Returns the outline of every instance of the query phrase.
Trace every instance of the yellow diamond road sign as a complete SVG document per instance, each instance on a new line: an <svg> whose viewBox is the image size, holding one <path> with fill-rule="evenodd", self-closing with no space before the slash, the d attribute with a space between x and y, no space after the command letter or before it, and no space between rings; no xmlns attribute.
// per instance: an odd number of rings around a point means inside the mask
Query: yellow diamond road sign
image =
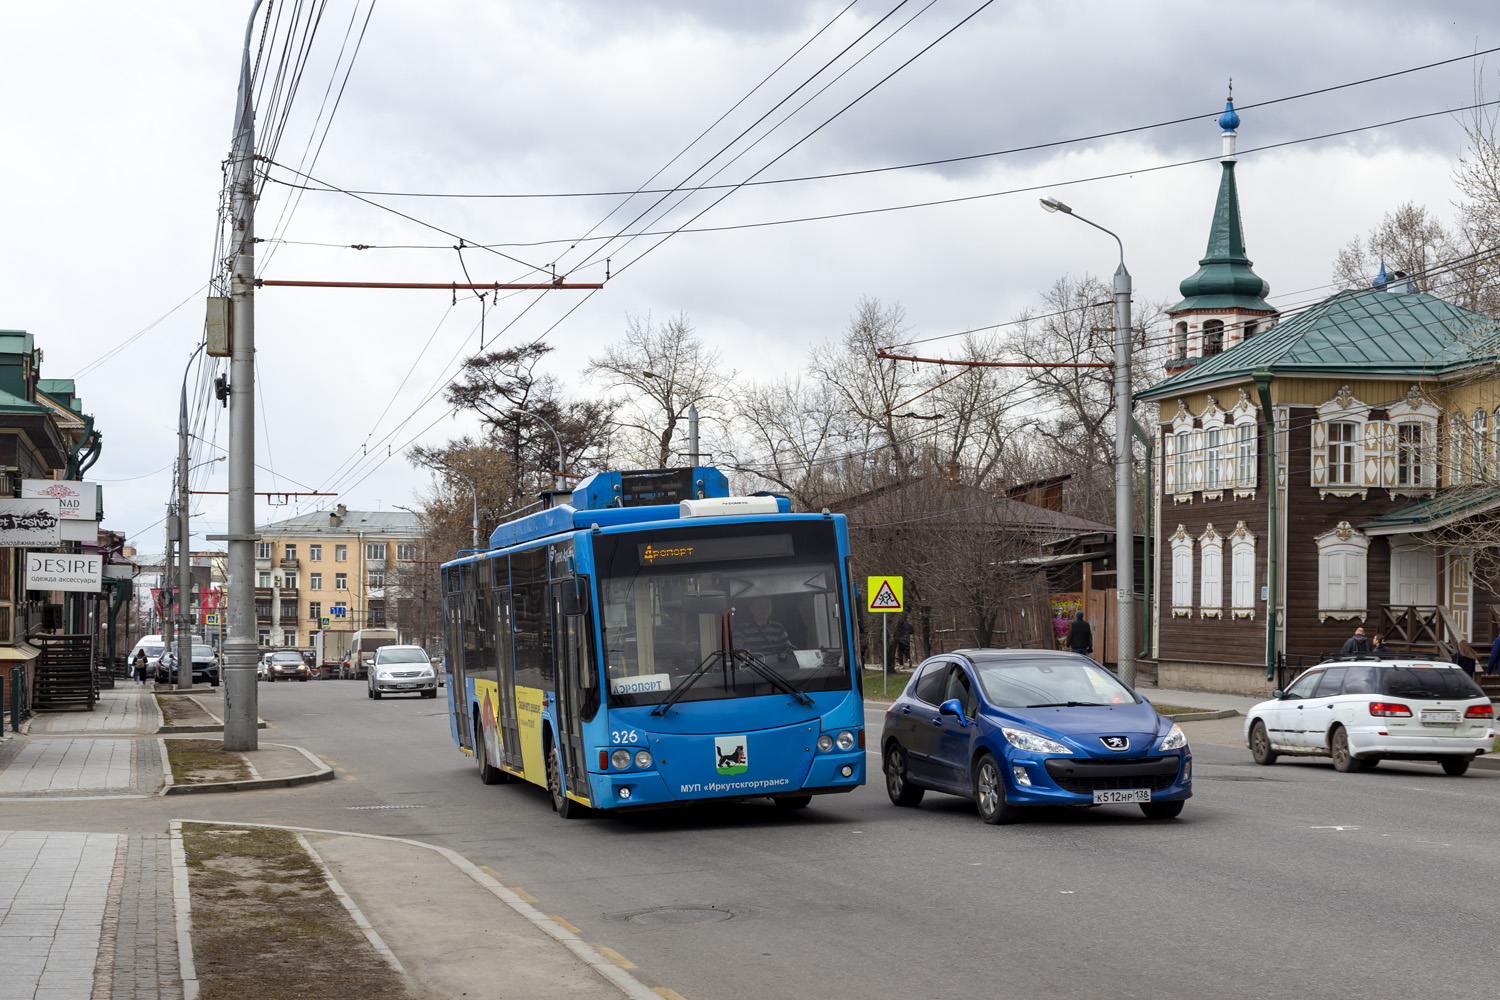
<svg viewBox="0 0 1500 1000"><path fill-rule="evenodd" d="M873 613L883 613L900 612L904 610L903 599L903 576L869 576L867 580L867 611Z"/></svg>

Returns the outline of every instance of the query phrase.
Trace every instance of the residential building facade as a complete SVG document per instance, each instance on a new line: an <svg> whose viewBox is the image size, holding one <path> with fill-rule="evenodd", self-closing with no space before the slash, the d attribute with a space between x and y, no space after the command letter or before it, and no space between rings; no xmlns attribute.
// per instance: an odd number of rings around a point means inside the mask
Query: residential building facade
<svg viewBox="0 0 1500 1000"><path fill-rule="evenodd" d="M1338 650L1358 626L1383 637L1395 651L1458 657L1472 654L1471 642L1487 649L1497 624L1494 574L1481 565L1500 496L1500 384L1493 375L1497 322L1378 274L1369 288L1340 292L1287 317L1274 311L1245 254L1234 171L1233 133L1239 119L1230 110L1224 115L1225 155L1207 255L1183 286L1184 300L1169 311L1175 337L1167 378L1136 397L1156 409L1159 425L1152 493L1156 576L1152 609L1159 685L1265 694L1287 675L1282 662L1311 664Z"/></svg>
<svg viewBox="0 0 1500 1000"><path fill-rule="evenodd" d="M334 508L259 526L255 565L255 596L258 639L262 647L310 647L327 616L330 629L352 631L362 628L396 627L386 591L400 560L419 561L421 534L416 515L402 511L350 511L340 504Z"/></svg>

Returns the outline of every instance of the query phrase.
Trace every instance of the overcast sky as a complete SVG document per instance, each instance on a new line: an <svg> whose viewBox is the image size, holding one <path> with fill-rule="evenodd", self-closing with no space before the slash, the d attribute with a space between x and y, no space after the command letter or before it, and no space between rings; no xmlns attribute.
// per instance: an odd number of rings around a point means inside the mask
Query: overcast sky
<svg viewBox="0 0 1500 1000"><path fill-rule="evenodd" d="M684 314L746 379L800 368L810 344L838 335L862 295L902 305L917 337L1012 319L1061 274L1110 274L1117 250L1105 235L1036 206L1049 191L1122 237L1139 297L1169 300L1202 254L1219 177L1217 125L1230 76L1242 115L1238 177L1249 254L1283 309L1324 295L1337 249L1408 199L1453 217L1451 172L1465 138L1450 114L1256 153L1251 149L1473 104L1475 60L1257 108L1246 107L1500 46L1500 9L1492 3L993 3L919 57L983 1L663 2L377 2L320 149L343 70L361 30L368 0L328 0L259 205L258 234L262 278L464 281L453 236L503 249L462 254L475 282L529 280L554 266L577 282L612 278L601 292L516 293L487 313L485 337L512 344L550 331L550 369L580 393L577 371L636 314ZM91 477L105 483L106 525L159 552L183 369L200 333L249 1L169 4L0 4L4 155L0 157L0 328L29 330L45 353L43 378L79 377L79 391L105 439ZM413 441L439 442L473 426L434 396L479 338L480 303L447 292L263 289L257 296L259 490L333 489L351 509L409 505L424 479L400 454ZM723 120L647 186L747 180L790 178L1015 149L1188 118L1181 124L937 167L756 187L674 197L649 212L651 198L452 199L368 196L429 226L338 193L293 192L296 166L341 189L442 194L550 194L636 190L728 111ZM755 228L731 227L956 198L955 204ZM224 531L223 497L196 499L195 535ZM215 404L200 418L205 436L224 444L228 415ZM224 490L225 463L196 471L195 489ZM674 236L570 243L582 237L685 228ZM1500 97L1500 59L1490 56L1488 99ZM272 134L269 92L257 128ZM258 521L292 514L259 503ZM803 140L912 57L914 61ZM731 152L698 168L753 124Z"/></svg>

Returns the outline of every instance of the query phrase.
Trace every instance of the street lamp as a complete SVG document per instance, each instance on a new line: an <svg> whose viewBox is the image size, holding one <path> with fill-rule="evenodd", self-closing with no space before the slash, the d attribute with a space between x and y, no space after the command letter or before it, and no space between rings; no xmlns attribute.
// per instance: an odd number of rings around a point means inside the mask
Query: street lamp
<svg viewBox="0 0 1500 1000"><path fill-rule="evenodd" d="M1134 685L1136 672L1134 641L1134 539L1131 371L1130 347L1131 309L1131 278L1124 262L1123 243L1116 233L1074 212L1072 208L1053 197L1040 198L1041 207L1050 212L1061 212L1105 233L1115 239L1119 248L1120 263L1113 277L1115 315L1114 352L1116 515L1116 574L1117 596L1116 651L1119 675L1126 684Z"/></svg>
<svg viewBox="0 0 1500 1000"><path fill-rule="evenodd" d="M534 412L516 408L513 413L530 417L545 425L552 434L558 451L558 470L554 477L554 489L559 490L563 489L563 476L565 472L563 450L557 431L547 420Z"/></svg>

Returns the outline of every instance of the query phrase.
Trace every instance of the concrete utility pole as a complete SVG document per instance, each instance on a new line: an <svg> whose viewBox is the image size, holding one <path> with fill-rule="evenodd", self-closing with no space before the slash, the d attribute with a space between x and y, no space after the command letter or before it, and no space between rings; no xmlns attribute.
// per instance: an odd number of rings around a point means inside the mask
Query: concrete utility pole
<svg viewBox="0 0 1500 1000"><path fill-rule="evenodd" d="M174 622L173 597L172 553L176 532L176 516L174 512L174 503L169 500L165 522L165 544L160 585L162 600L159 628L163 643L162 655L170 651L175 634Z"/></svg>
<svg viewBox="0 0 1500 1000"><path fill-rule="evenodd" d="M1134 686L1136 671L1134 612L1134 544L1132 418L1130 337L1132 281L1124 262L1123 243L1117 234L1077 214L1067 205L1051 197L1041 199L1041 206L1049 212L1061 212L1109 235L1116 240L1120 253L1120 262L1113 278L1113 294L1115 310L1114 352L1116 529L1116 578L1117 592L1116 657L1118 674L1125 683Z"/></svg>
<svg viewBox="0 0 1500 1000"><path fill-rule="evenodd" d="M255 139L250 47L256 16L263 0L255 0L246 29L236 107L232 152L231 228L234 251L231 282L231 337L227 563L229 635L224 645L224 749L241 751L258 749L258 695L255 670L256 650L254 572L254 297Z"/></svg>
<svg viewBox="0 0 1500 1000"><path fill-rule="evenodd" d="M699 414L695 404L690 404L687 414L688 422L688 455L690 462L690 466L695 467L699 466Z"/></svg>
<svg viewBox="0 0 1500 1000"><path fill-rule="evenodd" d="M177 637L177 689L183 690L192 688L191 568L190 549L190 514L188 444L188 418L185 371L180 400L177 507L179 607Z"/></svg>

